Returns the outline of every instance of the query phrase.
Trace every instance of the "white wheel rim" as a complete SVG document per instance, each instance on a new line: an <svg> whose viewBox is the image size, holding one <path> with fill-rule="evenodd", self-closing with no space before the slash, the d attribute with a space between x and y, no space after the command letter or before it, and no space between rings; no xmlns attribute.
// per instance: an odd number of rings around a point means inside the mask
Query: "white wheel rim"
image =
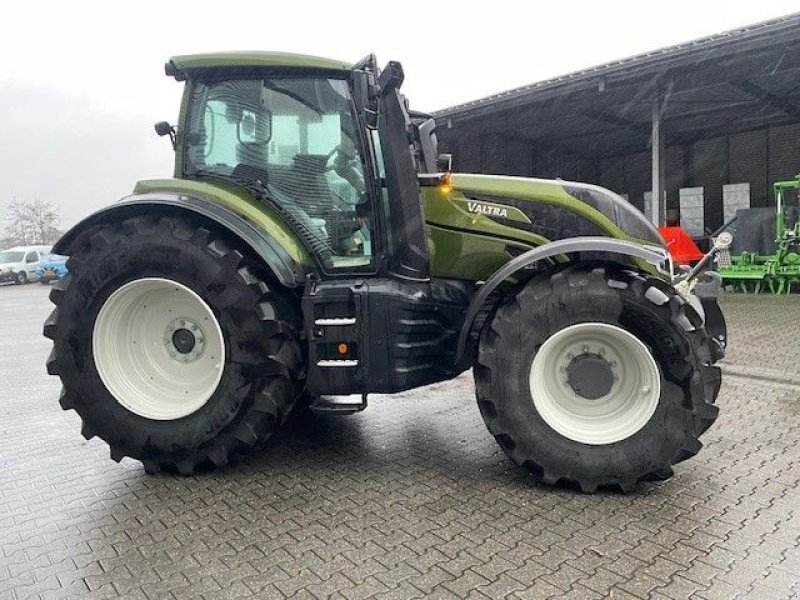
<svg viewBox="0 0 800 600"><path fill-rule="evenodd" d="M660 373L654 358L645 344L631 333L619 327L603 323L592 322L569 326L555 333L543 343L532 361L529 383L534 406L544 421L559 434L571 440L592 445L606 445L626 439L641 430L653 416L658 405L661 391ZM587 398L576 392L569 380L569 369L574 360L589 356L594 360L606 362L614 379L609 390L598 398Z"/></svg>
<svg viewBox="0 0 800 600"><path fill-rule="evenodd" d="M92 342L95 366L104 385L120 404L137 415L153 420L174 420L193 413L205 405L216 389L222 376L225 360L225 346L219 323L209 306L191 289L175 281L161 278L141 278L125 284L111 294L100 309L94 326ZM187 336L194 341L187 343Z"/></svg>

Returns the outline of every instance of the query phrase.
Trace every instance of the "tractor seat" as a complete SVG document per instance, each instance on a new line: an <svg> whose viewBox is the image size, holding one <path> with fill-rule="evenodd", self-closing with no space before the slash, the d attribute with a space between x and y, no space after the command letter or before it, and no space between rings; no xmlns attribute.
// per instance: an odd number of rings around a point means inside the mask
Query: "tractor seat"
<svg viewBox="0 0 800 600"><path fill-rule="evenodd" d="M270 183L285 193L310 215L315 218L328 219L333 204L331 189L325 173L327 157L323 155L298 154L293 157L292 165L288 168L273 167L271 171L272 177Z"/></svg>
<svg viewBox="0 0 800 600"><path fill-rule="evenodd" d="M231 173L234 177L258 181L265 185L268 181L268 174L266 170L246 163L238 163Z"/></svg>

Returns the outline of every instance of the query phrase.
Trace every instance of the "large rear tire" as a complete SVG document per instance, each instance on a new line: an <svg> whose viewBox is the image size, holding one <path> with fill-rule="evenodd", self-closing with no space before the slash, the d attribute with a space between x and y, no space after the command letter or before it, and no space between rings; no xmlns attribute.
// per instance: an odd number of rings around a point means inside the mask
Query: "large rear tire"
<svg viewBox="0 0 800 600"><path fill-rule="evenodd" d="M45 324L44 335L54 341L47 372L62 378L61 406L76 410L83 420L82 434L88 439L96 434L109 444L112 458L118 461L126 455L141 461L148 472L166 470L189 474L203 466L225 466L244 451L264 443L284 422L301 391L305 362L299 340L302 330L294 299L278 285L267 284L257 262L235 248L237 243L221 232L212 232L182 217L132 217L118 223L104 224L84 231L72 248L68 275L54 284L49 298L57 306Z"/></svg>
<svg viewBox="0 0 800 600"><path fill-rule="evenodd" d="M487 426L507 455L545 484L568 483L590 494L600 487L612 487L631 492L639 481L667 479L673 473L671 466L696 454L701 447L698 437L713 423L719 411L713 403L719 388L719 369L713 366L712 344L699 316L683 298L664 282L612 265L577 265L531 280L498 309L491 322L482 331L477 362L474 370L479 408Z"/></svg>

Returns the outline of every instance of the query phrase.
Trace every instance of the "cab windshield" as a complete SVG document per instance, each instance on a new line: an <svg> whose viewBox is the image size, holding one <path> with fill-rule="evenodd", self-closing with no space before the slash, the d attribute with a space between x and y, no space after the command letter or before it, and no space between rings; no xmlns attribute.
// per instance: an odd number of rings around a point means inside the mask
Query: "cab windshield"
<svg viewBox="0 0 800 600"><path fill-rule="evenodd" d="M0 253L0 264L5 264L18 263L23 260L24 252L12 251L5 251Z"/></svg>
<svg viewBox="0 0 800 600"><path fill-rule="evenodd" d="M190 111L185 134L184 175L191 177L217 177L235 182L251 181L263 186L271 199L299 219L303 228L327 254L332 267L370 266L372 253L370 212L364 180L364 168L348 84L344 79L276 77L263 79L229 79L194 83L191 92Z"/></svg>

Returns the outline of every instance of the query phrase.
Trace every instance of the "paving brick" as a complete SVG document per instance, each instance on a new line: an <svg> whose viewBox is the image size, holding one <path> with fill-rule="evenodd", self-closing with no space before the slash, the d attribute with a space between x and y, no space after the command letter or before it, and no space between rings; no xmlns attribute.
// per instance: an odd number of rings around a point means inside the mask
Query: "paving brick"
<svg viewBox="0 0 800 600"><path fill-rule="evenodd" d="M546 598L563 595L563 590L560 589L542 580L538 580L532 585L525 589L520 591L514 592L508 597L521 600L541 600L542 598Z"/></svg>
<svg viewBox="0 0 800 600"><path fill-rule="evenodd" d="M651 595L651 592L664 583L660 580L642 573L636 573L628 580L620 584L619 588L635 596L642 598L646 598Z"/></svg>
<svg viewBox="0 0 800 600"><path fill-rule="evenodd" d="M581 580L582 583L593 590L605 595L609 595L614 588L628 579L624 576L604 568L599 568L592 577L585 578Z"/></svg>
<svg viewBox="0 0 800 600"><path fill-rule="evenodd" d="M776 352L775 347L798 347L797 331L782 325L781 316L800 310L800 298L758 298L724 297L732 337L724 368L768 369L760 380L725 375L720 397L721 417L703 438L705 447L699 457L676 466L673 480L644 485L632 496L604 493L593 496L538 485L508 461L485 430L475 406L470 374L420 391L371 398L371 409L349 418L320 418L291 422L267 452L248 457L228 470L189 477L147 476L136 461L111 462L101 440L82 440L78 416L57 406L58 382L40 372L49 348L39 329L49 309L42 286L0 288L0 372L6 379L0 393L4 433L0 438L0 598L209 598L361 599L366 598L606 598L699 599L800 597L800 447L788 432L800 430L799 388L768 381L778 369L800 381L800 365ZM9 329L9 303L31 308Z"/></svg>
<svg viewBox="0 0 800 600"><path fill-rule="evenodd" d="M503 573L488 584L479 587L478 589L489 597L494 599L505 598L517 591L525 589L528 586L513 578L507 573Z"/></svg>
<svg viewBox="0 0 800 600"><path fill-rule="evenodd" d="M709 588L698 592L697 596L705 600L733 600L738 595L743 593L743 589L725 582L718 579L713 582Z"/></svg>
<svg viewBox="0 0 800 600"><path fill-rule="evenodd" d="M490 580L473 571L467 570L462 575L451 581L447 581L442 584L445 588L451 591L460 597L466 597L471 590L477 589L490 583Z"/></svg>

